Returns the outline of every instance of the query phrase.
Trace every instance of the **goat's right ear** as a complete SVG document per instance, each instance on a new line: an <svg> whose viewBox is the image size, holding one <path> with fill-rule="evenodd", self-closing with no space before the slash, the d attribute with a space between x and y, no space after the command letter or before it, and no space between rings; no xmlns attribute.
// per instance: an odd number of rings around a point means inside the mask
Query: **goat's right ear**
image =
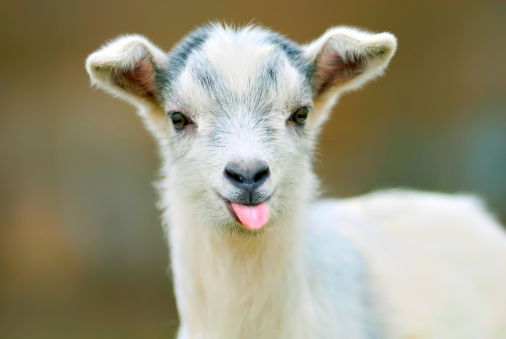
<svg viewBox="0 0 506 339"><path fill-rule="evenodd" d="M86 61L86 69L90 76L92 84L97 86L116 96L118 96L137 106L150 106L158 104L157 96L156 73L167 61L167 54L161 50L144 37L139 35L129 35L120 37L104 46L89 56Z"/></svg>

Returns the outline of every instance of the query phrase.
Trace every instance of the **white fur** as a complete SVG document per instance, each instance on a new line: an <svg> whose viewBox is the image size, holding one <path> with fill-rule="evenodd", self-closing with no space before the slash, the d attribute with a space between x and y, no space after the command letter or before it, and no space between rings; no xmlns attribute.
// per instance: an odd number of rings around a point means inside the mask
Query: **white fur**
<svg viewBox="0 0 506 339"><path fill-rule="evenodd" d="M315 201L318 186L311 165L315 137L340 93L360 86L383 72L396 48L396 38L388 33L374 34L343 27L331 29L320 38L302 48L304 60L316 63L322 55L337 53L346 61L364 60L364 71L320 95L312 94L300 70L274 41L268 31L253 27L240 30L214 25L209 28L207 40L187 57L185 68L163 88L158 104L137 98L110 81L112 72L134 66L139 59L147 56L157 68L166 67L175 54L167 55L140 36L123 37L90 55L86 65L93 83L136 104L160 143L163 160L160 207L164 210L163 221L169 240L175 289L181 322L178 339L279 338L506 338L506 292L506 235L475 198L403 191L388 191L343 201ZM268 224L258 232L244 230L234 222L219 195L229 197L236 191L223 175L223 168L231 161L247 161L260 158L268 163L272 174L259 191L264 196L271 196L267 203L272 214ZM184 112L194 123L178 133L161 115L173 111ZM303 133L290 120L291 113L300 106L310 106L312 110ZM269 62L275 62L276 80L269 84L262 77ZM211 86L203 86L198 76L209 73L213 81Z"/></svg>
<svg viewBox="0 0 506 339"><path fill-rule="evenodd" d="M339 229L340 234L355 245L364 258L371 282L381 293L381 304L384 312L383 323L389 338L504 338L506 334L504 316L506 309L506 294L504 290L506 278L506 238L499 224L488 216L481 203L472 197L404 191L385 191L341 202L324 200L313 207L313 215L319 215L319 223L334 225Z"/></svg>

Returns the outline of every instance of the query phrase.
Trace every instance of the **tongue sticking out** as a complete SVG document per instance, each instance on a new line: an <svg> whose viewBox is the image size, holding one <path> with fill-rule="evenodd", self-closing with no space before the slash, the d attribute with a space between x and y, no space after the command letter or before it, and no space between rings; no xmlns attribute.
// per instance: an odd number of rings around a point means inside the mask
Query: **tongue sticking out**
<svg viewBox="0 0 506 339"><path fill-rule="evenodd" d="M251 230L256 230L260 229L265 226L268 220L269 216L269 210L266 204L262 203L258 205L250 206L235 203L231 203L232 208L240 221L245 227Z"/></svg>

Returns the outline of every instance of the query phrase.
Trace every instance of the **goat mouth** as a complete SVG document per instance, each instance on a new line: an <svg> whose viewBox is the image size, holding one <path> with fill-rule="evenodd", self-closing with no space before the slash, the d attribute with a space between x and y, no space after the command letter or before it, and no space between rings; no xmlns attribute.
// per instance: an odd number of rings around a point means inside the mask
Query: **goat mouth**
<svg viewBox="0 0 506 339"><path fill-rule="evenodd" d="M239 225L243 226L237 215L232 207L231 202L226 200L225 199L225 204L227 208L227 209L231 215L234 219L236 223L241 224Z"/></svg>
<svg viewBox="0 0 506 339"><path fill-rule="evenodd" d="M248 205L230 201L224 198L218 194L219 196L224 202L229 212L236 222L240 225L250 230L254 231L262 229L266 225L269 218L269 209L266 203L265 203L270 197L258 204L248 204Z"/></svg>

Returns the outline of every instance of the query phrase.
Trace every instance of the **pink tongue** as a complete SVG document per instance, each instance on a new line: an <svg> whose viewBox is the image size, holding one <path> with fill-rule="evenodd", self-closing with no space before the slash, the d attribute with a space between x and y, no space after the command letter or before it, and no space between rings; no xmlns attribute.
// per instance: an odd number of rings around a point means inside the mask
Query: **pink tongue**
<svg viewBox="0 0 506 339"><path fill-rule="evenodd" d="M269 216L269 210L266 204L262 203L258 205L252 206L248 206L240 204L234 203L230 203L233 209L240 221L246 228L253 230L257 230L265 226L268 220Z"/></svg>

